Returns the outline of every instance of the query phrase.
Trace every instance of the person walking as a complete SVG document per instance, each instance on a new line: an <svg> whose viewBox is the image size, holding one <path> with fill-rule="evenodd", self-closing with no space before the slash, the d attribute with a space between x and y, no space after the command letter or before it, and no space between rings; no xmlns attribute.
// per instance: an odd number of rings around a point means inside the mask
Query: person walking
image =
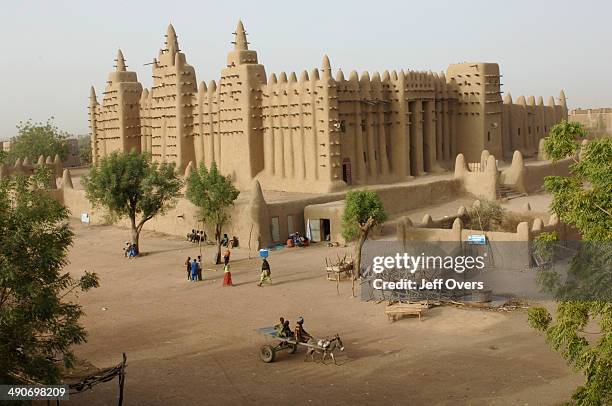
<svg viewBox="0 0 612 406"><path fill-rule="evenodd" d="M258 285L259 286L261 287L263 283L267 283L272 284L271 275L270 265L266 258L264 258L262 264L262 268L260 276L260 281Z"/></svg>
<svg viewBox="0 0 612 406"><path fill-rule="evenodd" d="M187 257L187 261L186 259L184 266L185 265L187 273L187 280L190 280L191 266L190 261L191 263L191 257Z"/></svg>
<svg viewBox="0 0 612 406"><path fill-rule="evenodd" d="M224 265L227 266L229 264L231 253L230 249L228 248L224 253L223 257L224 259Z"/></svg>
<svg viewBox="0 0 612 406"><path fill-rule="evenodd" d="M233 286L232 278L229 264L226 264L224 267L224 271L223 286Z"/></svg>
<svg viewBox="0 0 612 406"><path fill-rule="evenodd" d="M191 278L192 282L194 282L198 281L198 263L195 257L191 263Z"/></svg>

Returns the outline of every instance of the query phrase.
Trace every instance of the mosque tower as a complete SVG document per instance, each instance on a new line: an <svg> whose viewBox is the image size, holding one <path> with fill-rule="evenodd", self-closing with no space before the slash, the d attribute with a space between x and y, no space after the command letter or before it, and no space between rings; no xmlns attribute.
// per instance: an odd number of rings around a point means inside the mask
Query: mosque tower
<svg viewBox="0 0 612 406"><path fill-rule="evenodd" d="M263 65L259 64L257 52L248 48L247 34L240 20L234 33L233 49L228 53L226 67L222 70L219 85L218 102L220 133L220 139L215 148L214 158L222 173L229 174L241 186L249 186L252 180L264 167L263 144L261 85L265 83L266 73Z"/></svg>
<svg viewBox="0 0 612 406"><path fill-rule="evenodd" d="M90 137L92 156L92 163L95 165L100 157L102 152L101 143L98 139L99 134L97 126L98 124L98 113L99 107L94 87L92 86L90 90L89 117Z"/></svg>
<svg viewBox="0 0 612 406"><path fill-rule="evenodd" d="M150 152L154 161L174 163L180 174L190 162L195 162L193 139L193 100L197 92L196 78L194 68L187 64L185 54L180 51L177 37L174 27L170 24L167 29L165 48L160 50L158 58L153 62L153 84L148 95L148 120L150 124Z"/></svg>
<svg viewBox="0 0 612 406"><path fill-rule="evenodd" d="M98 147L93 151L96 156L94 161L114 151L129 152L133 150L140 153L140 125L139 102L142 91L142 85L138 82L136 72L127 71L124 57L122 51L118 50L114 72L109 73L101 108L97 104L93 88L90 97L90 126L92 133L92 142Z"/></svg>

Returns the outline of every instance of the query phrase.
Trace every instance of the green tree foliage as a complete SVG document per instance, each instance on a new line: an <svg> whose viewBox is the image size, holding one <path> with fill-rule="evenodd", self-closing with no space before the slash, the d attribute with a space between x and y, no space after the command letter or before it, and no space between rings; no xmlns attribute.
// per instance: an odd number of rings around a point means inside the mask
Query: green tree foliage
<svg viewBox="0 0 612 406"><path fill-rule="evenodd" d="M583 152L582 159L571 167L571 177L553 176L545 178L545 189L553 194L552 210L557 213L561 221L573 225L580 230L585 239L597 241L611 241L612 235L612 138L608 137L594 140L588 143ZM559 159L567 149L565 143L561 143L560 148L562 152L555 154L555 150L551 150L550 156L554 159ZM544 146L550 146L554 142L547 139Z"/></svg>
<svg viewBox="0 0 612 406"><path fill-rule="evenodd" d="M346 196L346 205L342 219L342 235L348 241L356 239L354 264L353 279L353 296L354 294L354 281L358 278L361 273L361 254L363 245L367 239L369 234L373 227L380 225L387 219L387 215L384 210L382 202L376 192L370 191L349 191Z"/></svg>
<svg viewBox="0 0 612 406"><path fill-rule="evenodd" d="M587 133L580 123L563 121L552 127L544 142L544 149L546 156L555 161L562 159L577 153L580 147L580 140L586 137Z"/></svg>
<svg viewBox="0 0 612 406"><path fill-rule="evenodd" d="M233 206L235 201L239 197L239 192L232 183L231 177L221 175L215 163L213 162L209 171L202 162L197 171L192 171L187 180L187 186L186 195L189 200L199 208L202 221L214 227L214 233L217 244L217 252L215 258L215 264L221 263L222 228L229 221L230 217L228 209Z"/></svg>
<svg viewBox="0 0 612 406"><path fill-rule="evenodd" d="M67 141L68 133L60 130L53 122L51 117L46 123L33 122L29 120L25 122L21 122L17 125L18 135L11 139L11 148L9 152L9 160L12 164L19 158L23 158L28 157L35 162L40 155L54 157L57 153L63 161L67 158L69 151Z"/></svg>
<svg viewBox="0 0 612 406"><path fill-rule="evenodd" d="M180 194L182 183L176 174L173 165L165 163L160 164L151 162L148 156L134 151L129 153L114 152L101 160L98 165L92 167L88 176L84 177L84 183L87 197L94 206L106 208L110 213L118 218L126 217L130 219L131 229L131 240L139 253L139 239L140 233L145 223L154 217L165 212L175 204L177 198Z"/></svg>
<svg viewBox="0 0 612 406"><path fill-rule="evenodd" d="M608 301L580 301L562 301L557 304L555 321L546 309L539 307L529 309L529 321L531 326L543 332L552 348L557 351L573 366L575 370L583 372L586 378L585 383L577 388L572 397L576 405L609 405L612 401L612 371L610 367L612 360L612 335L611 331L612 321L612 303ZM589 331L594 327L589 324L594 319L600 331Z"/></svg>
<svg viewBox="0 0 612 406"><path fill-rule="evenodd" d="M98 286L97 275L87 272L77 280L67 273L62 273L68 250L72 243L73 235L68 223L68 214L66 208L43 192L39 187L49 182L43 178L49 174L41 173L32 178L18 176L0 181L0 382L26 383L31 381L49 384L59 383L61 362L66 367L71 367L75 360L70 346L86 341L86 333L79 320L83 313L79 305L65 300L68 294L87 290Z"/></svg>
<svg viewBox="0 0 612 406"><path fill-rule="evenodd" d="M4 164L8 162L8 156L7 152L1 149L0 150L0 165Z"/></svg>
<svg viewBox="0 0 612 406"><path fill-rule="evenodd" d="M465 228L474 230L491 231L497 231L501 229L504 215L504 210L499 203L495 201L483 200L477 206L469 208Z"/></svg>
<svg viewBox="0 0 612 406"><path fill-rule="evenodd" d="M78 148L80 161L81 165L90 165L92 162L91 138L89 135L82 135L77 138L78 142Z"/></svg>
<svg viewBox="0 0 612 406"><path fill-rule="evenodd" d="M556 289L558 289L561 284L560 276L554 269L554 263L555 245L558 240L558 236L556 232L542 232L534 240L532 246L532 253L533 257L536 261L536 265L538 269L537 277L539 286L541 286L543 292L554 293Z"/></svg>
<svg viewBox="0 0 612 406"><path fill-rule="evenodd" d="M542 307L535 307L529 310L529 322L535 328L543 332L552 348L560 353L576 370L585 373L585 383L576 389L572 397L576 405L603 405L612 404L612 304L610 300L610 275L611 263L610 248L612 240L612 138L601 138L587 143L580 160L570 167L571 177L554 176L545 178L545 187L553 196L552 209L562 221L575 227L582 233L585 244L571 261L568 282L560 285L556 291L559 300L555 317ZM563 122L555 126L545 140L545 151L553 161L576 155L580 148L580 139L586 135L580 124ZM595 300L585 300L585 293L595 294ZM542 239L548 244L552 239L546 235ZM560 284L556 278L549 279L554 284Z"/></svg>

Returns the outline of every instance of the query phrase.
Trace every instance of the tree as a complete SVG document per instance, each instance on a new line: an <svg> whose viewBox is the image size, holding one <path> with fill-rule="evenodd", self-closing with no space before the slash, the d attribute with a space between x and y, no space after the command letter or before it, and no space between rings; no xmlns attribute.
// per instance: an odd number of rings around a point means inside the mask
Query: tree
<svg viewBox="0 0 612 406"><path fill-rule="evenodd" d="M590 142L584 147L580 161L576 160L570 168L571 177L554 176L545 178L545 189L553 195L551 209L564 223L574 226L579 230L585 242L571 262L569 274L572 278L557 290L559 300L555 318L543 307L530 308L529 319L531 326L543 332L552 348L560 352L570 365L585 374L585 383L577 389L571 397L576 405L603 405L612 403L612 306L610 299L610 283L612 226L612 138L601 138ZM555 161L570 156L575 157L581 147L580 140L586 134L580 124L563 122L553 127L544 144L547 155ZM581 297L576 300L576 293L600 291L604 294L588 299ZM586 331L586 325L597 325L599 331ZM557 278L547 278L550 283L557 284ZM543 240L552 240L551 236L545 235Z"/></svg>
<svg viewBox="0 0 612 406"><path fill-rule="evenodd" d="M361 254L363 245L367 239L370 232L373 227L381 224L387 219L387 215L384 210L382 202L376 192L370 191L349 191L346 196L346 205L342 219L342 235L348 241L352 240L356 238L353 278L353 296L354 294L354 281L361 275Z"/></svg>
<svg viewBox="0 0 612 406"><path fill-rule="evenodd" d="M177 176L173 165L166 163L153 163L147 155L133 151L129 153L114 152L102 159L98 165L92 167L89 174L83 178L87 197L94 206L106 208L110 213L120 218L125 217L129 218L131 226L131 241L139 253L139 239L140 233L145 223L157 215L163 214L174 205L180 193L182 182Z"/></svg>
<svg viewBox="0 0 612 406"><path fill-rule="evenodd" d="M224 176L219 173L215 162L213 162L209 171L202 162L197 171L192 171L187 180L187 187L186 196L193 204L199 208L202 221L213 226L215 239L217 243L217 251L215 259L216 264L221 263L222 230L224 225L229 221L230 217L228 209L233 206L240 193L233 185L230 176Z"/></svg>
<svg viewBox="0 0 612 406"><path fill-rule="evenodd" d="M576 122L567 122L565 120L553 126L544 141L544 149L547 156L554 161L566 158L577 153L580 147L579 141L583 139L587 136L587 132L581 124Z"/></svg>
<svg viewBox="0 0 612 406"><path fill-rule="evenodd" d="M477 205L468 209L468 214L465 226L466 229L489 231L496 231L500 229L503 221L504 214L504 210L500 204L496 201L483 200Z"/></svg>
<svg viewBox="0 0 612 406"><path fill-rule="evenodd" d="M28 157L35 161L41 155L54 157L57 153L63 161L67 158L69 151L67 140L69 134L61 130L53 123L52 118L45 123L26 121L25 123L21 122L17 125L18 135L11 139L11 147L9 153L9 161L13 162L18 158L23 158Z"/></svg>
<svg viewBox="0 0 612 406"><path fill-rule="evenodd" d="M0 272L0 383L25 383L34 382L57 385L60 381L60 360L66 368L73 366L75 358L70 346L86 341L86 331L78 322L83 313L80 305L65 300L68 294L87 290L98 286L98 278L94 273L86 272L77 279L61 271L67 262L66 256L73 239L73 233L69 227L67 209L40 189L48 182L49 171L37 173L33 178L18 176L0 181Z"/></svg>
<svg viewBox="0 0 612 406"><path fill-rule="evenodd" d="M555 161L569 156L574 159L570 177L554 176L545 178L545 189L553 194L552 211L557 213L561 221L576 226L581 232L584 239L596 241L610 241L612 237L612 214L610 197L612 192L612 138L608 137L594 140L586 145L580 162L575 158L581 147L579 140L587 134L580 124L564 122L553 127L549 136L545 140L544 147L547 155Z"/></svg>
<svg viewBox="0 0 612 406"><path fill-rule="evenodd" d="M77 137L78 145L79 157L81 165L90 165L92 161L92 157L91 138L89 135L81 135Z"/></svg>

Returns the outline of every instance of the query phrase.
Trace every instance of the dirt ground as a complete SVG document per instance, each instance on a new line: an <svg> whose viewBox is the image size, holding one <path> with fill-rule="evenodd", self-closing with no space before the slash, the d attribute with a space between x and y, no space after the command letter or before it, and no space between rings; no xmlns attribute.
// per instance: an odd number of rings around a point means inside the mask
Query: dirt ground
<svg viewBox="0 0 612 406"><path fill-rule="evenodd" d="M505 313L444 307L432 308L422 320L408 318L390 324L384 314L384 304L367 303L350 297L350 282L341 282L339 295L334 283L326 280L323 272L324 258L343 254L344 248L317 247L284 249L271 253L273 286L257 287L260 259L249 259L246 249L234 249L231 263L235 287L222 287L222 271L204 271L204 282L188 282L183 264L187 256L199 255L197 246L177 238L145 233L141 240L143 256L134 260L123 259L121 248L129 232L112 226L86 226L74 221L75 243L70 253L68 270L76 276L84 270L96 271L100 277L100 287L77 297L86 312L83 322L89 333L88 342L76 348L77 355L99 367L106 367L119 363L123 351L128 357L125 405L323 404L460 405L555 405L567 399L582 377L571 372L559 355L550 351L541 336L529 328L523 311ZM346 349L339 358L339 365L305 362L303 350L293 355L279 353L276 362L265 364L258 359L259 346L272 341L254 331L259 327L270 326L282 315L294 322L299 315L304 316L306 329L316 337L340 333ZM71 398L67 405L116 405L117 380ZM205 264L210 262L214 248L208 246L203 253Z"/></svg>

